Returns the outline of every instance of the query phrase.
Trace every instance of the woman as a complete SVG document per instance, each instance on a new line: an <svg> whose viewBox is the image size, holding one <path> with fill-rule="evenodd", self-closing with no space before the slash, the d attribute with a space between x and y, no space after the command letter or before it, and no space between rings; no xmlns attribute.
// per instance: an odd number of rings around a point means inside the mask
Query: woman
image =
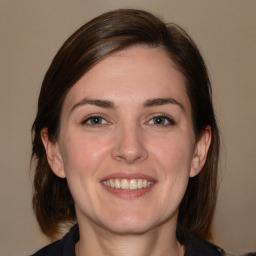
<svg viewBox="0 0 256 256"><path fill-rule="evenodd" d="M34 254L38 255L141 255L222 255L222 250L202 240L209 238L212 219L216 201L216 191L219 145L219 137L212 104L210 83L204 62L196 46L188 35L176 25L172 24L167 25L148 12L136 10L118 10L101 15L83 26L66 41L55 57L43 81L38 103L38 112L32 128L33 132L33 156L37 162L34 180L34 191L33 204L37 219L43 232L50 237L56 237L64 226L75 224L65 237Z"/></svg>

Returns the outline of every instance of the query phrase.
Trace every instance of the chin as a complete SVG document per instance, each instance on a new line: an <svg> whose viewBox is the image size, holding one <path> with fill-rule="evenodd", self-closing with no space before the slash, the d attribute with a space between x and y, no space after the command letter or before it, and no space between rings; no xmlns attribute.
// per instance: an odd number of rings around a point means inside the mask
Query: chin
<svg viewBox="0 0 256 256"><path fill-rule="evenodd" d="M104 226L110 231L114 233L121 234L142 234L148 231L153 229L157 226L161 224L159 221L159 224L156 220L145 217L145 214L140 215L128 214L127 215L115 216L114 216L106 221Z"/></svg>
<svg viewBox="0 0 256 256"><path fill-rule="evenodd" d="M125 235L134 234L142 234L152 229L153 227L144 223L140 223L132 221L127 221L125 222L112 224L113 225L109 225L108 229L113 233Z"/></svg>
<svg viewBox="0 0 256 256"><path fill-rule="evenodd" d="M129 235L135 234L139 235L147 232L152 231L160 227L166 226L169 229L173 227L175 230L176 228L178 213L178 209L172 212L166 212L160 215L159 212L150 213L149 211L145 212L145 211L133 213L129 212L121 214L113 214L112 217L107 220L105 219L106 228L112 232L118 234Z"/></svg>

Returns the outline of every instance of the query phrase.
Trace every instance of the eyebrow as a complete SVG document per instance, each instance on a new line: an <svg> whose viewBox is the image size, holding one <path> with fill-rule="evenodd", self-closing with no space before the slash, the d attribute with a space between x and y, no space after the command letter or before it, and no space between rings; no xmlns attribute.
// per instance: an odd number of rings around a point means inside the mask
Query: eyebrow
<svg viewBox="0 0 256 256"><path fill-rule="evenodd" d="M113 109L117 108L115 104L111 101L105 100L95 99L91 99L85 98L83 99L77 103L72 107L70 112L71 112L75 109L80 106L87 105L94 105L102 108L106 108ZM143 107L149 107L160 106L169 104L173 104L179 106L184 112L185 110L185 109L183 105L178 101L172 98L155 98L153 99L148 99L143 105Z"/></svg>
<svg viewBox="0 0 256 256"><path fill-rule="evenodd" d="M178 101L173 98L157 98L153 99L150 99L146 101L143 105L145 107L151 107L164 105L169 104L173 104L178 105L184 112L185 110L185 109L183 105Z"/></svg>
<svg viewBox="0 0 256 256"><path fill-rule="evenodd" d="M91 99L85 98L83 99L77 103L72 107L70 112L71 112L76 108L80 106L86 105L89 104L89 105L93 105L104 108L116 108L116 107L113 102L107 100Z"/></svg>

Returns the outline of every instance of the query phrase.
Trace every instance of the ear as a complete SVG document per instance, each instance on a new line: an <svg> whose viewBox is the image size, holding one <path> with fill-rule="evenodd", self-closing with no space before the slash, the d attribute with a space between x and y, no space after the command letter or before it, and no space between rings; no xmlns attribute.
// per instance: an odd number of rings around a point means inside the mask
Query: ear
<svg viewBox="0 0 256 256"><path fill-rule="evenodd" d="M66 176L64 171L62 158L60 152L59 147L57 142L54 142L50 141L48 134L48 130L47 128L43 128L41 131L41 139L45 148L48 162L52 170L57 176L61 178L65 178Z"/></svg>
<svg viewBox="0 0 256 256"><path fill-rule="evenodd" d="M210 126L207 126L201 133L199 138L196 143L194 153L191 164L190 177L193 177L199 174L205 163L207 156L208 151L211 143L211 139L212 133L211 135L211 130Z"/></svg>

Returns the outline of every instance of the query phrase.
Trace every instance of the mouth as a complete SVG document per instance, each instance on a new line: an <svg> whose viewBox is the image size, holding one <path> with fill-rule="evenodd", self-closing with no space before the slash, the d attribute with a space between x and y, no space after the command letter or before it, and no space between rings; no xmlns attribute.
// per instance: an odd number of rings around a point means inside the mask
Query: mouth
<svg viewBox="0 0 256 256"><path fill-rule="evenodd" d="M111 188L123 190L139 190L151 187L156 182L146 179L140 179L142 178L136 179L128 179L124 178L122 179L118 178L115 178L111 179L103 180L102 183L105 186Z"/></svg>
<svg viewBox="0 0 256 256"><path fill-rule="evenodd" d="M143 196L152 190L154 186L157 182L153 177L143 174L135 173L116 173L107 176L103 178L100 182L105 189L112 194L122 199L129 199L129 200L138 198Z"/></svg>

